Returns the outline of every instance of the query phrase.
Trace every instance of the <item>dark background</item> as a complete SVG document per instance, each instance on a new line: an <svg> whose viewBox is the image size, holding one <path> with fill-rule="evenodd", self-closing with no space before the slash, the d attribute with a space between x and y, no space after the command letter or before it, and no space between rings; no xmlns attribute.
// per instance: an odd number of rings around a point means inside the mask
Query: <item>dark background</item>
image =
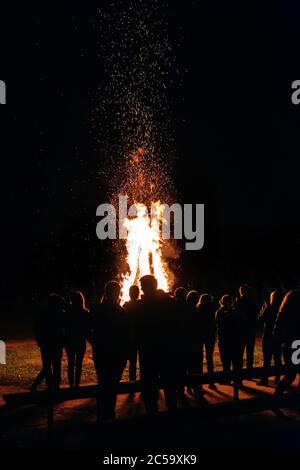
<svg viewBox="0 0 300 470"><path fill-rule="evenodd" d="M181 203L205 203L205 247L199 252L183 252L174 266L177 283L221 293L226 289L233 290L244 281L274 287L281 283L287 289L298 284L300 231L299 216L299 141L300 108L291 103L291 82L300 78L299 61L300 37L299 22L300 8L295 0L263 6L252 2L207 2L187 0L183 2L170 1L168 16L170 39L180 41L176 59L179 67L189 70L173 102L176 158L173 165L173 176ZM80 287L90 294L117 272L111 244L95 239L96 207L106 200L106 187L97 176L104 163L97 144L99 137L91 125L99 83L103 77L97 8L105 7L106 2L73 4L64 2L56 5L52 4L1 6L1 36L0 77L7 85L7 104L0 107L1 139L1 301L7 305L18 305L17 311L38 293Z"/></svg>

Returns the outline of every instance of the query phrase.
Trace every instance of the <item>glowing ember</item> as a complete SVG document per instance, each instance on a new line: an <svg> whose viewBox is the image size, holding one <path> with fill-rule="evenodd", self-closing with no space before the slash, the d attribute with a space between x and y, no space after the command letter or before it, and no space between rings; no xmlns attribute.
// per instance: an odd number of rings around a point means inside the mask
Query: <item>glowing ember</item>
<svg viewBox="0 0 300 470"><path fill-rule="evenodd" d="M124 225L129 233L126 240L127 256L126 260L130 270L124 275L122 284L121 305L129 299L129 289L131 285L138 284L139 278L147 274L153 274L156 278L158 282L158 288L168 292L169 286L168 276L161 252L162 241L161 238L161 226L164 206L158 201L151 204L151 218L149 215L146 206L142 204L135 204L136 216L131 218L127 218Z"/></svg>
<svg viewBox="0 0 300 470"><path fill-rule="evenodd" d="M145 149L143 147L139 147L136 151L130 154L131 160L132 162L136 164L140 163L140 159L145 155Z"/></svg>
<svg viewBox="0 0 300 470"><path fill-rule="evenodd" d="M129 204L136 203L137 212L135 216L129 216L125 223L127 233L125 258L123 240L116 246L120 260L126 258L128 270L122 277L122 304L127 300L130 285L137 284L142 275L153 274L158 279L158 288L168 291L172 283L172 273L168 271L162 255L162 243L161 233L163 206L160 202L154 202L161 200L168 204L173 200L175 189L170 176L170 161L174 139L169 101L169 86L174 87L174 80L179 80L182 73L175 64L175 56L168 35L168 4L163 1L144 2L139 0L123 0L116 2L109 2L108 6L100 10L100 41L101 47L99 54L104 65L105 76L101 83L92 126L98 129L100 151L107 162L99 172L99 176L108 187L110 201L116 208L118 195L122 194L127 197ZM164 248L170 260L170 241L164 240ZM146 206L151 206L151 217L147 213Z"/></svg>

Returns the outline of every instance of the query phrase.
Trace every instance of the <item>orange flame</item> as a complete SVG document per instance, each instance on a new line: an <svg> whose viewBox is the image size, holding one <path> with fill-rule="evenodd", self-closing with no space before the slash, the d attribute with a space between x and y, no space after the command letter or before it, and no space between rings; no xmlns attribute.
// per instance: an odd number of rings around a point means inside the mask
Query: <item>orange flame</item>
<svg viewBox="0 0 300 470"><path fill-rule="evenodd" d="M150 274L154 275L158 282L158 288L168 292L169 288L169 280L161 250L162 245L161 232L161 226L163 222L163 214L164 206L158 201L151 204L151 218L149 215L146 206L142 204L135 204L136 216L125 220L124 226L126 227L128 235L126 241L127 256L126 258L129 268L128 272L123 276L121 296L121 305L129 299L129 290L130 286L139 282L139 278L145 275Z"/></svg>

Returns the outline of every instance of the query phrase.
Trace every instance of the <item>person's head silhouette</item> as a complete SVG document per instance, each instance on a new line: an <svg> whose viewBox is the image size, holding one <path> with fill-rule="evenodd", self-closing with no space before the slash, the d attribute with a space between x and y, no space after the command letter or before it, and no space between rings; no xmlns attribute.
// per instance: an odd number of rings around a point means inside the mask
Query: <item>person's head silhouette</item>
<svg viewBox="0 0 300 470"><path fill-rule="evenodd" d="M270 297L270 306L271 304L273 308L279 309L281 303L283 299L283 293L281 289L276 289L275 291L271 292Z"/></svg>
<svg viewBox="0 0 300 470"><path fill-rule="evenodd" d="M206 293L205 293L200 296L199 305L206 305L204 306L212 305L213 303L213 297L210 295Z"/></svg>
<svg viewBox="0 0 300 470"><path fill-rule="evenodd" d="M292 290L287 293L286 293L280 306L280 311L281 313L285 312L290 312L294 315L298 315L300 308L300 290L296 289L297 290Z"/></svg>
<svg viewBox="0 0 300 470"><path fill-rule="evenodd" d="M139 287L136 285L131 285L129 289L129 296L131 301L137 301L139 297Z"/></svg>
<svg viewBox="0 0 300 470"><path fill-rule="evenodd" d="M231 295L230 294L227 294L223 295L219 302L222 307L226 308L230 308L232 305L233 300Z"/></svg>
<svg viewBox="0 0 300 470"><path fill-rule="evenodd" d="M187 295L186 299L188 303L192 306L196 306L199 300L199 293L195 290L191 290Z"/></svg>
<svg viewBox="0 0 300 470"><path fill-rule="evenodd" d="M247 298L251 297L252 293L252 291L251 287L247 284L244 284L240 286L239 291L240 297Z"/></svg>
<svg viewBox="0 0 300 470"><path fill-rule="evenodd" d="M119 283L116 281L109 281L105 286L105 296L108 302L115 303L117 303L119 299L121 289Z"/></svg>
<svg viewBox="0 0 300 470"><path fill-rule="evenodd" d="M184 301L186 300L187 292L185 288L183 287L177 287L174 293L174 298L179 301Z"/></svg>
<svg viewBox="0 0 300 470"><path fill-rule="evenodd" d="M83 292L77 291L76 292L72 292L70 296L70 304L75 308L85 309L85 299L82 293Z"/></svg>
<svg viewBox="0 0 300 470"><path fill-rule="evenodd" d="M58 294L54 293L52 293L48 296L47 301L48 306L51 310L51 308L55 309L60 308L63 306L65 301L63 297Z"/></svg>
<svg viewBox="0 0 300 470"><path fill-rule="evenodd" d="M152 275L144 275L140 280L141 288L145 296L151 296L156 293L157 289L157 279Z"/></svg>

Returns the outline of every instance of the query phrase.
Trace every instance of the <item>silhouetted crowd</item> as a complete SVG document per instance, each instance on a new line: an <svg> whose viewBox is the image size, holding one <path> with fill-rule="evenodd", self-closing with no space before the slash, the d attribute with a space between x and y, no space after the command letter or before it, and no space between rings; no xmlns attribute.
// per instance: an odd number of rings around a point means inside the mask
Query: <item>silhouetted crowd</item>
<svg viewBox="0 0 300 470"><path fill-rule="evenodd" d="M300 339L300 290L293 290L284 295L280 289L271 293L269 301L260 308L250 285L241 285L237 299L228 294L222 296L217 310L212 296L206 293L201 295L195 290L188 292L182 287L178 287L172 296L157 288L157 281L154 276L147 275L140 278L141 294L138 286L132 285L129 292L130 300L121 307L120 302L120 284L115 281L107 282L101 302L89 311L85 306L84 295L79 291L72 293L68 302L56 293L48 296L40 307L35 329L36 340L40 348L43 367L32 386L32 392L45 377L48 389L59 389L61 378L61 362L64 348L68 358L68 379L70 387L79 387L87 340L91 343L99 387L98 406L98 420L114 419L118 385L128 360L129 364L129 380L135 381L137 377L137 362L139 363L143 402L148 413L155 413L158 409L158 389L163 388L167 408L171 411L176 410L178 398L188 393L198 400L204 392L201 385L185 388L187 374L203 374L204 350L208 373L214 373L214 354L216 342L224 372L234 371L237 375L243 367L243 358L246 353L246 368L253 368L256 333L260 325L264 325L263 344L264 367L269 367L273 358L275 366L280 366L283 358L289 369L284 377L275 376L276 394L281 395L294 380L298 371L291 362L293 340ZM268 377L261 379L260 385L268 385ZM216 388L213 377L208 387ZM230 384L230 380L223 383Z"/></svg>

